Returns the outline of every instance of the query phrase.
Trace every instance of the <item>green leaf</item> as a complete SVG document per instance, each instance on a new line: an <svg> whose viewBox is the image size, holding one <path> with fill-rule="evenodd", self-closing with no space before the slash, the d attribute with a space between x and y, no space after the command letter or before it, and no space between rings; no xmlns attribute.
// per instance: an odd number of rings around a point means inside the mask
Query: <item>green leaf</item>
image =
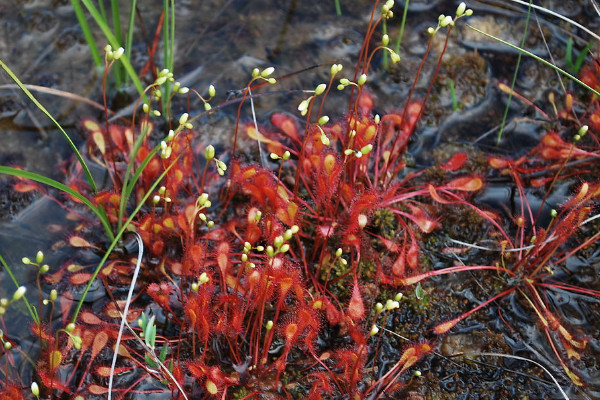
<svg viewBox="0 0 600 400"><path fill-rule="evenodd" d="M24 85L6 64L0 60L0 66L19 87L23 92L38 108L41 111L52 121L66 139L71 149L76 156L83 170L89 185L94 193L97 192L97 188L90 171L82 156L69 136L62 127L46 109L33 95Z"/></svg>
<svg viewBox="0 0 600 400"><path fill-rule="evenodd" d="M111 240L114 238L111 225L103 209L97 207L89 200L84 196L70 187L52 179L39 174L14 168L4 166L0 166L0 174L2 174L29 179L53 187L74 197L83 203L94 213L98 216L107 234Z"/></svg>

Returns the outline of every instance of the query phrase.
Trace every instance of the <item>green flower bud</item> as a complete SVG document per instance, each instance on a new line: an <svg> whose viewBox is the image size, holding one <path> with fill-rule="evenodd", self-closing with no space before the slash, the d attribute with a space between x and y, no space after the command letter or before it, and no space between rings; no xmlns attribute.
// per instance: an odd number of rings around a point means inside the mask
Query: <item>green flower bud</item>
<svg viewBox="0 0 600 400"><path fill-rule="evenodd" d="M315 90L315 95L321 95L326 90L327 86L326 84L322 83L317 86Z"/></svg>
<svg viewBox="0 0 600 400"><path fill-rule="evenodd" d="M23 257L22 259L22 263L26 265L28 265L32 264L31 260L27 257Z"/></svg>
<svg viewBox="0 0 600 400"><path fill-rule="evenodd" d="M210 84L212 85L209 86L208 93L210 97L214 97L216 94L216 90L214 86L214 85Z"/></svg>
<svg viewBox="0 0 600 400"><path fill-rule="evenodd" d="M56 301L58 296L57 290L56 289L52 289L50 293L50 300L52 301Z"/></svg>
<svg viewBox="0 0 600 400"><path fill-rule="evenodd" d="M179 125L185 125L188 120L189 116L189 114L188 113L184 113L180 116L179 121Z"/></svg>
<svg viewBox="0 0 600 400"><path fill-rule="evenodd" d="M114 60L118 60L124 53L124 49L123 47L119 47L118 49L113 52L113 58Z"/></svg>
<svg viewBox="0 0 600 400"><path fill-rule="evenodd" d="M328 121L329 123L329 117L325 115L320 118L319 117L318 123L319 125L323 125L327 123Z"/></svg>
<svg viewBox="0 0 600 400"><path fill-rule="evenodd" d="M261 71L257 68L254 68L252 72L252 77L255 78L259 76L260 72Z"/></svg>
<svg viewBox="0 0 600 400"><path fill-rule="evenodd" d="M39 387L37 383L38 382L32 382L31 387L31 391L33 395L37 398L39 398L40 390L39 392Z"/></svg>
<svg viewBox="0 0 600 400"><path fill-rule="evenodd" d="M466 4L463 2L461 2L458 7L456 11L456 16L460 17L461 16L465 13L466 9Z"/></svg>
<svg viewBox="0 0 600 400"><path fill-rule="evenodd" d="M267 322L265 327L267 331L271 330L272 329L274 324L272 320L271 320L267 321Z"/></svg>
<svg viewBox="0 0 600 400"><path fill-rule="evenodd" d="M386 34L384 34L382 38L382 42L383 46L387 46L388 45L390 40L388 35Z"/></svg>
<svg viewBox="0 0 600 400"><path fill-rule="evenodd" d="M357 82L358 85L361 86L365 84L367 80L367 75L365 74L361 74Z"/></svg>
<svg viewBox="0 0 600 400"><path fill-rule="evenodd" d="M261 77L265 78L269 76L274 72L275 68L273 67L269 67L265 69L260 73Z"/></svg>
<svg viewBox="0 0 600 400"><path fill-rule="evenodd" d="M22 298L26 292L26 287L22 286L20 286L14 293L12 298L14 302Z"/></svg>
<svg viewBox="0 0 600 400"><path fill-rule="evenodd" d="M205 158L209 161L215 158L215 150L214 146L210 145L208 145L205 149Z"/></svg>
<svg viewBox="0 0 600 400"><path fill-rule="evenodd" d="M285 151L282 157L284 159L282 160L287 160L289 159L291 154L290 153L289 151Z"/></svg>
<svg viewBox="0 0 600 400"><path fill-rule="evenodd" d="M374 324L371 329L369 333L370 336L374 336L375 335L379 332L379 328Z"/></svg>
<svg viewBox="0 0 600 400"><path fill-rule="evenodd" d="M44 259L44 255L42 251L41 250L37 252L36 257L36 262L37 264L41 264L42 263Z"/></svg>

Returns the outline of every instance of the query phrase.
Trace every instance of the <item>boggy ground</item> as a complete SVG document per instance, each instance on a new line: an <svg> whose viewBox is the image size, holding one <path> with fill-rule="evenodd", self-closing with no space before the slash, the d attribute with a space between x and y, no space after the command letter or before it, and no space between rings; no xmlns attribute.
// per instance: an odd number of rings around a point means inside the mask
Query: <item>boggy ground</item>
<svg viewBox="0 0 600 400"><path fill-rule="evenodd" d="M436 326L467 311L505 289L508 281L491 270L438 276L422 281L420 288L378 284L377 266L371 263L360 264L360 288L367 316L374 315L375 302L390 299L400 290L404 295L398 307L379 319L380 334L369 339L360 389L373 382L396 364L404 352L419 343L431 343L432 349L398 379L405 384L389 398L561 398L546 373L530 363L479 354L498 353L528 357L544 364L574 398L598 397L598 301L563 290L544 292L548 302L571 332L589 339L580 361L569 361L586 386L579 388L570 384L525 297L513 293L466 319L444 336L432 333ZM551 117L545 121L535 109L513 98L503 145L495 146L495 134L503 113L507 94L498 88L498 82L509 82L517 54L460 26L453 35L448 51L420 124L407 147L405 175L448 162L455 154L466 153L467 161L457 170L435 167L416 177L412 185L439 185L461 176L481 176L485 186L466 200L498 215L501 227L517 238L520 232L513 223L525 199L532 204L541 204L549 185L530 185L530 180L547 177L539 172L525 172L524 197L506 169L490 167L490 156L514 160L531 153L550 129L566 134L576 126L572 120L555 116L547 93L555 90L559 110L565 106L555 73L525 59L515 89ZM282 72L298 70L310 64L330 61L330 56L354 59L360 47L369 9L357 3L339 19L323 4L309 6L250 3L234 18L230 13L235 7L221 8L220 18L228 21L218 29L187 18L215 38L235 31L237 39L228 51L200 50L217 41L181 38L181 71L193 70L196 51L205 51L210 61L201 77L210 76L209 69L232 71L207 81L215 81L218 88L242 88L244 68L251 72L257 60L281 66ZM424 209L436 217L439 229L419 233L419 271L464 265L495 265L499 258L496 246L502 236L487 218L465 205L429 203ZM283 396L282 385L290 396L303 398L319 380L304 381L301 372L311 366L314 372L323 372L304 348L290 350L288 364L279 377L273 370L255 376L242 361L220 353L229 346L226 333L212 340L213 353L201 365L227 365L222 383L231 399L249 396ZM425 12L414 1L402 53L403 61L386 73L377 58L368 79L376 112L383 116L401 108L426 42L425 27L432 25L437 15L455 9L440 1ZM35 203L6 224L35 224L30 230L44 232L43 238L56 252L49 262L54 268L69 264L94 266L98 259L94 251L82 250L79 259L72 259L72 232L61 226L64 216L42 224ZM33 145L19 136L30 120L6 96L4 121L15 141L24 141L4 152L4 162L42 171L55 164L36 155L35 147L54 143L51 135L33 134ZM556 281L592 289L599 287L597 248L593 244L555 267ZM316 348L324 365L334 370L327 357L351 364L351 352L334 355L333 351L353 346L346 322L333 324L334 317L321 325ZM124 298L131 269L123 266L116 276L107 270L108 283L95 285L88 299L91 312L104 320L119 321L103 300L108 287L115 298ZM586 161L584 168L572 167L554 187L545 209L558 208L578 190L578 181L594 181L598 166ZM45 4L38 3L13 14L34 25L12 24L50 32L59 31L69 10L65 5L50 11ZM469 4L476 12L470 23L478 27L522 26L525 16L509 7L475 4ZM196 145L199 150L213 142L218 152L227 154L235 111L225 109L197 129L220 135L206 135ZM364 230L390 240L401 238L403 229L385 207L374 210ZM352 303L354 282L349 267L337 263L329 273L340 279L325 285L340 302L339 310ZM544 36L558 61L563 59L567 24L540 15ZM257 101L260 123L273 111L294 112L302 96L267 96ZM150 304L152 298L142 294L135 304L137 312L150 309L157 314L162 336L175 341L183 330L165 320L167 314ZM326 79L329 67L303 73L281 83L283 88L310 88ZM67 280L54 274L47 286L71 291L75 300L81 293L82 275L73 267ZM87 398L99 397L107 379L96 370L97 375L77 373ZM165 280L157 249L145 262L144 285ZM371 245L384 265L393 264L397 256L383 241L373 236ZM564 243L565 248L574 248L598 231L591 222ZM568 10L554 9L593 26L593 15L583 3ZM248 192L231 199L230 222L245 215ZM206 395L217 376L198 370L192 373L202 386L190 395ZM0 248L14 265L23 256L31 256L29 249L15 248L3 241ZM10 215L28 204L32 194L7 193L11 205ZM258 160L255 140L239 137L245 160ZM158 381L144 380L128 397L143 397L142 390L165 390ZM60 375L69 374L80 355L72 349L65 353ZM273 362L286 350L286 329L273 339ZM534 24L526 46L543 55L543 42ZM426 92L435 64L429 63L417 88L417 99ZM593 109L585 92L571 88L576 93L577 113ZM140 376L140 368L119 375L118 388L126 387ZM332 97L326 104L327 115L342 117L342 101ZM177 359L188 362L198 356L189 345L181 345ZM109 365L112 354L106 347L96 357L97 365ZM304 245L308 251L311 232L308 219L302 227ZM22 332L12 333L22 346L36 341ZM597 133L593 126L583 146L592 150ZM494 250L470 249L447 239L480 245ZM297 297L295 306L314 306L316 301ZM182 252L181 240L172 240L170 253ZM457 108L454 112L448 80L454 83ZM60 60L52 77L62 83ZM401 13L399 9L389 28L394 33ZM268 34L271 21L285 21L272 30L278 34ZM91 314L85 314L88 331L94 331ZM74 57L58 50L46 57ZM284 171L282 180L293 187L293 179ZM182 32L188 14L182 4ZM278 37L279 41L263 44L264 37ZM368 327L363 321L360 332L367 338ZM87 239L101 240L87 228ZM32 371L22 375L25 388ZM176 283L190 285L190 278L183 278ZM71 112L66 120L80 124ZM58 230L59 241L47 237ZM321 284L330 278L321 270ZM349 373L336 364L335 373ZM29 231L23 236L30 241L35 236ZM516 261L508 255L501 257L508 263ZM183 309L173 309L173 315L182 315ZM303 13L307 22L295 19ZM338 391L330 397L344 398ZM240 248L231 257L238 260ZM216 8L209 4L206 15ZM548 166L557 159L546 158ZM264 312L272 317L273 307ZM577 171L577 179L567 177ZM354 61L343 65L349 70ZM87 365L86 355L79 363ZM409 213L409 206L398 210ZM351 20L355 31L347 28Z"/></svg>

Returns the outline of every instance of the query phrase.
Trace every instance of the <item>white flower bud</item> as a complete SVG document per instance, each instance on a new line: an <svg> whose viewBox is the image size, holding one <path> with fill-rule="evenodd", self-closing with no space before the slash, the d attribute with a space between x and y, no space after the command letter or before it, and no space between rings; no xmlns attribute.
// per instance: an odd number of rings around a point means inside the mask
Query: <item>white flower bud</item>
<svg viewBox="0 0 600 400"><path fill-rule="evenodd" d="M21 286L14 292L13 297L13 301L16 301L22 298L26 292L26 287L22 286Z"/></svg>
<svg viewBox="0 0 600 400"><path fill-rule="evenodd" d="M189 114L188 113L184 113L180 116L179 121L179 125L185 125L188 120L189 116Z"/></svg>
<svg viewBox="0 0 600 400"><path fill-rule="evenodd" d="M269 67L265 69L260 73L261 77L265 78L269 76L274 72L275 68L273 67Z"/></svg>
<svg viewBox="0 0 600 400"><path fill-rule="evenodd" d="M113 58L114 60L118 60L124 53L124 49L123 47L119 47L118 49L113 52Z"/></svg>
<svg viewBox="0 0 600 400"><path fill-rule="evenodd" d="M216 94L216 90L214 86L214 85L210 84L212 85L209 86L208 93L210 97L214 97Z"/></svg>
<svg viewBox="0 0 600 400"><path fill-rule="evenodd" d="M318 121L319 126L320 125L323 125L327 123L328 121L329 123L329 117L325 115L321 117L320 117Z"/></svg>
<svg viewBox="0 0 600 400"><path fill-rule="evenodd" d="M315 90L315 95L320 95L326 90L327 86L326 84L322 83L317 86Z"/></svg>
<svg viewBox="0 0 600 400"><path fill-rule="evenodd" d="M466 9L466 4L463 2L461 2L458 7L456 11L456 16L460 17L461 16L465 13Z"/></svg>

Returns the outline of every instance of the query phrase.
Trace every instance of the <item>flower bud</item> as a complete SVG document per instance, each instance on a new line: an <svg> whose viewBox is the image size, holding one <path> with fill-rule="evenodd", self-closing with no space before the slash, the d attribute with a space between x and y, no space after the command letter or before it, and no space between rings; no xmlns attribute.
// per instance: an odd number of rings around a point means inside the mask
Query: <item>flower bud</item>
<svg viewBox="0 0 600 400"><path fill-rule="evenodd" d="M383 46L387 46L389 44L389 40L390 40L388 35L386 34L384 34L382 38L382 42Z"/></svg>
<svg viewBox="0 0 600 400"><path fill-rule="evenodd" d="M458 7L456 11L456 16L460 17L461 16L465 13L466 9L466 4L463 2L461 2Z"/></svg>
<svg viewBox="0 0 600 400"><path fill-rule="evenodd" d="M289 151L285 151L282 157L283 160L287 160L289 159L291 154L290 153Z"/></svg>
<svg viewBox="0 0 600 400"><path fill-rule="evenodd" d="M259 76L260 72L261 71L257 68L254 68L252 72L252 77L255 78Z"/></svg>
<svg viewBox="0 0 600 400"><path fill-rule="evenodd" d="M50 300L52 301L56 301L58 296L57 290L56 289L52 289L50 293Z"/></svg>
<svg viewBox="0 0 600 400"><path fill-rule="evenodd" d="M42 251L41 250L37 252L36 257L36 262L37 264L41 264L42 263L44 259L44 255Z"/></svg>
<svg viewBox="0 0 600 400"><path fill-rule="evenodd" d="M65 327L65 331L69 333L73 332L75 330L76 326L75 324L71 322L72 323L70 323Z"/></svg>
<svg viewBox="0 0 600 400"><path fill-rule="evenodd" d="M275 68L273 67L269 67L265 69L260 73L261 77L265 78L269 76L274 72Z"/></svg>
<svg viewBox="0 0 600 400"><path fill-rule="evenodd" d="M205 149L205 158L210 161L210 160L214 159L215 155L215 150L214 146L210 145L208 145Z"/></svg>
<svg viewBox="0 0 600 400"><path fill-rule="evenodd" d="M375 335L379 332L379 328L374 324L371 329L369 333L370 336L374 336Z"/></svg>
<svg viewBox="0 0 600 400"><path fill-rule="evenodd" d="M329 121L329 117L325 115L321 117L320 117L318 121L318 123L319 125L323 125L327 123Z"/></svg>
<svg viewBox="0 0 600 400"><path fill-rule="evenodd" d="M365 84L367 80L367 75L365 74L361 74L357 82L358 85L361 86Z"/></svg>
<svg viewBox="0 0 600 400"><path fill-rule="evenodd" d="M180 116L179 121L179 125L185 125L188 120L189 116L189 114L188 113L184 113Z"/></svg>
<svg viewBox="0 0 600 400"><path fill-rule="evenodd" d="M273 328L273 324L274 325L272 320L268 320L265 327L267 331L271 330Z"/></svg>
<svg viewBox="0 0 600 400"><path fill-rule="evenodd" d="M30 265L32 263L30 259L27 257L23 257L22 259L22 263L26 265Z"/></svg>
<svg viewBox="0 0 600 400"><path fill-rule="evenodd" d="M343 252L342 248L338 248L336 251L335 256L339 258L343 253Z"/></svg>
<svg viewBox="0 0 600 400"><path fill-rule="evenodd" d="M114 60L118 60L124 53L124 49L123 47L119 47L118 49L113 52L113 58Z"/></svg>
<svg viewBox="0 0 600 400"><path fill-rule="evenodd" d="M40 268L39 270L40 274L44 274L48 272L50 268L48 264L43 264Z"/></svg>
<svg viewBox="0 0 600 400"><path fill-rule="evenodd" d="M326 84L322 83L317 86L315 90L315 95L320 95L326 90L327 86Z"/></svg>
<svg viewBox="0 0 600 400"><path fill-rule="evenodd" d="M22 286L21 286L14 292L13 297L13 301L16 301L22 298L26 292L26 287Z"/></svg>
<svg viewBox="0 0 600 400"><path fill-rule="evenodd" d="M210 97L214 97L216 94L216 90L214 86L214 85L210 84L212 85L209 86L208 93Z"/></svg>

